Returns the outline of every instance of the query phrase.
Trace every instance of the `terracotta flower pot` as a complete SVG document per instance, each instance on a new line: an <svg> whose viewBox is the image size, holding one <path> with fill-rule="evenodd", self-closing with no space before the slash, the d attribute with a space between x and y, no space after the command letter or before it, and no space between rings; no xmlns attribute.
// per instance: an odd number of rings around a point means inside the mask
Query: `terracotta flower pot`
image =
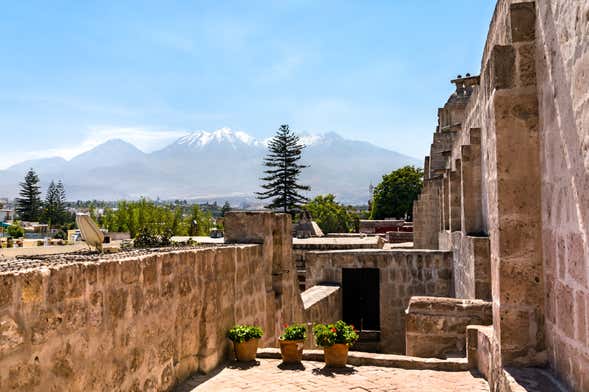
<svg viewBox="0 0 589 392"><path fill-rule="evenodd" d="M259 339L251 339L241 343L234 343L234 349L235 355L238 361L245 362L251 361L255 360L259 341Z"/></svg>
<svg viewBox="0 0 589 392"><path fill-rule="evenodd" d="M347 344L335 344L331 346L324 347L324 361L328 367L345 367L347 363L348 353L348 348L349 348Z"/></svg>
<svg viewBox="0 0 589 392"><path fill-rule="evenodd" d="M279 340L280 346L283 362L288 363L300 363L302 360L304 344L304 340Z"/></svg>

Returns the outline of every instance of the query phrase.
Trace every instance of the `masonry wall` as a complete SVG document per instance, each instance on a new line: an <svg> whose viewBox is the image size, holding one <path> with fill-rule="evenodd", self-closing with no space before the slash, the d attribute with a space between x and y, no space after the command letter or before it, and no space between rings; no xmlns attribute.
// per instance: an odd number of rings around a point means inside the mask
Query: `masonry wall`
<svg viewBox="0 0 589 392"><path fill-rule="evenodd" d="M208 372L230 356L231 344L226 337L227 330L235 323L258 324L266 331L261 345L275 346L280 324L303 320L299 293L291 297L290 288L279 284L276 279L288 279L279 271L292 262L290 243L280 244L287 230L284 217L260 215L244 216L227 217L230 238L247 240L247 230L235 230L244 219L257 220L256 228L276 243L265 250L266 243L168 251L140 251L104 256L63 255L35 260L13 261L0 263L0 390L37 391L59 390L76 391L101 391L124 390L137 391L166 390L196 371Z"/></svg>
<svg viewBox="0 0 589 392"><path fill-rule="evenodd" d="M553 0L537 2L538 17L537 28L537 63L541 148L542 192L542 222L543 230L546 315L546 337L550 363L564 380L577 391L589 390L589 145L589 0Z"/></svg>
<svg viewBox="0 0 589 392"><path fill-rule="evenodd" d="M490 302L479 300L427 297L412 297L407 308L406 327L406 355L421 357L432 357L445 358L450 355L466 357L466 338L468 325L492 325L492 307Z"/></svg>
<svg viewBox="0 0 589 392"><path fill-rule="evenodd" d="M415 295L446 297L453 296L451 262L451 252L419 250L367 250L363 251L342 251L310 252L307 256L306 280L309 287L326 282L342 284L342 268L378 268L380 272L380 342L379 351L385 353L405 353L405 310L409 303L410 298ZM342 287L342 292L347 288Z"/></svg>

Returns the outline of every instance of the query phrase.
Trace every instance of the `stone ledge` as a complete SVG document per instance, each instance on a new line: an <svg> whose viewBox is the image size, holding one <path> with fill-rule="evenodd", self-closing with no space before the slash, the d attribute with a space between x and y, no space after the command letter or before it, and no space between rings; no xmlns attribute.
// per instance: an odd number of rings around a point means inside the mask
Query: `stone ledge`
<svg viewBox="0 0 589 392"><path fill-rule="evenodd" d="M404 369L419 370L459 371L465 371L469 369L468 363L466 358L439 359L431 358L422 358L391 354L378 354L353 351L349 351L348 364L355 366L368 366L391 367ZM281 359L280 349L276 348L260 348L257 353L257 358ZM323 354L323 350L305 350L303 354L303 360L323 362Z"/></svg>
<svg viewBox="0 0 589 392"><path fill-rule="evenodd" d="M467 315L471 312L492 312L492 303L487 301L474 299L461 299L442 297L418 296L411 297L406 313L415 313L435 315L449 315L448 312L457 312L456 316Z"/></svg>
<svg viewBox="0 0 589 392"><path fill-rule="evenodd" d="M319 302L327 298L334 293L341 289L339 285L328 285L324 284L322 285L316 285L304 291L301 295L302 300L304 309L308 309Z"/></svg>

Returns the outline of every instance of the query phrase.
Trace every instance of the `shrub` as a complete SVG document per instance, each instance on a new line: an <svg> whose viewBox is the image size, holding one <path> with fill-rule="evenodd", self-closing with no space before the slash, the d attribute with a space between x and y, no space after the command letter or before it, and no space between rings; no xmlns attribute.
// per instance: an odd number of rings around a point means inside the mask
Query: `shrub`
<svg viewBox="0 0 589 392"><path fill-rule="evenodd" d="M16 238L20 238L24 237L25 232L24 230L18 221L14 221L6 230L6 232L9 237Z"/></svg>
<svg viewBox="0 0 589 392"><path fill-rule="evenodd" d="M353 325L349 325L340 320L333 324L318 324L314 326L313 331L317 346L328 347L337 344L346 344L350 346L358 339L358 335Z"/></svg>
<svg viewBox="0 0 589 392"><path fill-rule="evenodd" d="M290 341L297 340L302 340L306 339L306 326L303 324L294 324L289 326L285 323L285 328L283 333L280 337L281 340L286 340Z"/></svg>
<svg viewBox="0 0 589 392"><path fill-rule="evenodd" d="M229 339L236 343L240 343L254 339L260 339L263 335L263 330L259 327L255 326L241 325L236 325L228 331L227 336Z"/></svg>

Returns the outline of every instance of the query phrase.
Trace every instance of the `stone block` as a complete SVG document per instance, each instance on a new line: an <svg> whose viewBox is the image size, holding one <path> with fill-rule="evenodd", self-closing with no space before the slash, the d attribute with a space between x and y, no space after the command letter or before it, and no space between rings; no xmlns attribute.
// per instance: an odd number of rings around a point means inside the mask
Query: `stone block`
<svg viewBox="0 0 589 392"><path fill-rule="evenodd" d="M568 315L568 317L559 317L557 320L557 327L562 330L567 337L574 339L575 334L574 321L574 317L569 316L574 314L574 302L573 289L559 282L556 286L556 311L558 315Z"/></svg>
<svg viewBox="0 0 589 392"><path fill-rule="evenodd" d="M122 262L120 267L121 281L126 284L130 284L134 283L138 281L141 274L141 267L139 263L135 260L128 260Z"/></svg>
<svg viewBox="0 0 589 392"><path fill-rule="evenodd" d="M514 87L515 83L514 79L515 75L515 63L516 53L514 47L509 45L506 46L496 45L491 52L490 65L491 88L498 89L508 89Z"/></svg>
<svg viewBox="0 0 589 392"><path fill-rule="evenodd" d="M536 84L535 57L535 45L532 43L528 44L523 44L517 47L517 64L519 80L520 85L524 87L528 86L532 86Z"/></svg>
<svg viewBox="0 0 589 392"><path fill-rule="evenodd" d="M25 341L22 331L15 320L9 316L4 316L0 317L0 357L3 357L19 349L19 348Z"/></svg>
<svg viewBox="0 0 589 392"><path fill-rule="evenodd" d="M15 284L13 275L1 274L0 277L0 307L6 306L12 303L13 299L14 288Z"/></svg>
<svg viewBox="0 0 589 392"><path fill-rule="evenodd" d="M21 287L21 301L23 304L34 303L39 303L45 300L43 281L43 276L42 272L38 271L31 271L24 274L20 275Z"/></svg>
<svg viewBox="0 0 589 392"><path fill-rule="evenodd" d="M153 256L142 259L142 269L143 283L146 285L151 285L157 283L157 271L158 265L156 257Z"/></svg>
<svg viewBox="0 0 589 392"><path fill-rule="evenodd" d="M10 390L16 390L20 391L31 390L34 388L39 386L41 382L41 370L39 364L35 363L23 363L10 367L8 371L8 377L7 384Z"/></svg>
<svg viewBox="0 0 589 392"><path fill-rule="evenodd" d="M566 259L567 269L566 273L581 286L587 286L587 265L589 258L586 257L585 250L585 245L582 234L579 232L571 232L566 238L567 255Z"/></svg>
<svg viewBox="0 0 589 392"><path fill-rule="evenodd" d="M535 2L526 2L524 3L516 3L510 5L511 38L513 42L522 42L535 40L536 17Z"/></svg>

